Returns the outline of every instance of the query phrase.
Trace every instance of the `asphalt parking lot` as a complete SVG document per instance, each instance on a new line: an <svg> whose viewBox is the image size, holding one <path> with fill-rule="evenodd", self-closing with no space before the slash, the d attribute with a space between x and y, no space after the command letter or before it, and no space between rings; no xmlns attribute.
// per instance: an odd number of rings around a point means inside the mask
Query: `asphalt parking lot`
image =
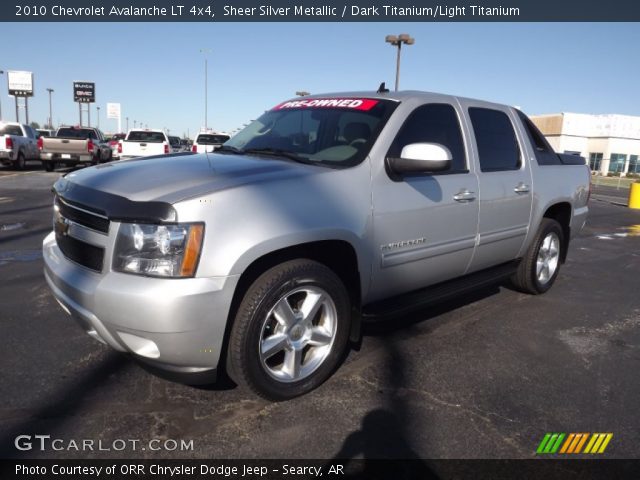
<svg viewBox="0 0 640 480"><path fill-rule="evenodd" d="M586 228L572 243L569 258L552 290L543 296L532 297L503 287L490 288L414 315L367 326L360 351L352 351L338 372L315 392L286 403L267 403L225 381L206 388L180 385L155 377L130 359L87 337L55 302L42 277L41 242L51 226L51 185L61 172L46 173L34 167L23 173L0 169L0 329L3 346L0 351L0 458L384 458L532 458L545 432L612 432L613 438L605 454L607 458L638 458L640 339L640 213L614 203L624 203L624 193L598 189L591 202L591 213ZM96 439L110 446L114 439L140 439L139 449L80 452L72 450L19 451L13 446L16 435L45 434L66 440ZM143 445L151 439L193 440L193 450L151 451Z"/></svg>

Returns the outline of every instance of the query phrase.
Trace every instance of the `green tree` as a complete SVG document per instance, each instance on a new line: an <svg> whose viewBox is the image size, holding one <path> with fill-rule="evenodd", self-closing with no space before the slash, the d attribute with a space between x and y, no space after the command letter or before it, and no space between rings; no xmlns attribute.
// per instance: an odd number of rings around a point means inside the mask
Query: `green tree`
<svg viewBox="0 0 640 480"><path fill-rule="evenodd" d="M31 122L29 125L34 129L40 129L40 126L38 122Z"/></svg>

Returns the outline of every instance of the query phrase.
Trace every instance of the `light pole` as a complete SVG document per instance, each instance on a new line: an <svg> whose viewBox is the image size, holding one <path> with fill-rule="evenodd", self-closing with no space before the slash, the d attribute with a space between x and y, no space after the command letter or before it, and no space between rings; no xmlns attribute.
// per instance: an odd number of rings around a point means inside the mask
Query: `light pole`
<svg viewBox="0 0 640 480"><path fill-rule="evenodd" d="M97 106L97 127L99 130L100 126L100 108L101 107Z"/></svg>
<svg viewBox="0 0 640 480"><path fill-rule="evenodd" d="M134 130L136 127L136 120L134 119L133 121L134 125Z"/></svg>
<svg viewBox="0 0 640 480"><path fill-rule="evenodd" d="M212 50L208 48L200 49L200 53L204 53L204 68L205 78L204 82L205 102L205 130L208 129L208 87L208 65L207 56Z"/></svg>
<svg viewBox="0 0 640 480"><path fill-rule="evenodd" d="M49 94L49 129L53 129L52 114L52 94L55 90L51 88L46 89Z"/></svg>
<svg viewBox="0 0 640 480"><path fill-rule="evenodd" d="M400 63L401 47L403 43L407 45L412 45L415 43L415 39L408 34L401 34L397 36L393 35L388 35L385 37L385 41L390 44L397 47L396 75L395 87L395 91L398 91L399 85L400 67Z"/></svg>
<svg viewBox="0 0 640 480"><path fill-rule="evenodd" d="M126 130L128 133L129 127L129 117L126 117Z"/></svg>

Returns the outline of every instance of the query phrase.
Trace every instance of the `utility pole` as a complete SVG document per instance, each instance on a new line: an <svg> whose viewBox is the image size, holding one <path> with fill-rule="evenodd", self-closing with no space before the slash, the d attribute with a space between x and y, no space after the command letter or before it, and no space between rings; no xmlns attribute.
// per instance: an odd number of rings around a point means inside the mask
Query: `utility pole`
<svg viewBox="0 0 640 480"><path fill-rule="evenodd" d="M212 50L208 48L204 48L200 49L200 53L204 53L204 59L205 79L204 83L205 103L205 130L208 129L208 67L207 56Z"/></svg>
<svg viewBox="0 0 640 480"><path fill-rule="evenodd" d="M46 89L49 94L49 128L53 130L52 110L52 93L55 91L51 88Z"/></svg>

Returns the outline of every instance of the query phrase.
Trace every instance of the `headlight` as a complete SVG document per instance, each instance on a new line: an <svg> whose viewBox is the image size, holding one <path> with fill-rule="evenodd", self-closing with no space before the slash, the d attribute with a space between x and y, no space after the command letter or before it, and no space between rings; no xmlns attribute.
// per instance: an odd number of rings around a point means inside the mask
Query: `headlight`
<svg viewBox="0 0 640 480"><path fill-rule="evenodd" d="M204 224L196 224L151 225L147 224L122 223L119 229L116 241L113 262L113 269L120 272L161 277L193 277L196 271L203 239Z"/></svg>

